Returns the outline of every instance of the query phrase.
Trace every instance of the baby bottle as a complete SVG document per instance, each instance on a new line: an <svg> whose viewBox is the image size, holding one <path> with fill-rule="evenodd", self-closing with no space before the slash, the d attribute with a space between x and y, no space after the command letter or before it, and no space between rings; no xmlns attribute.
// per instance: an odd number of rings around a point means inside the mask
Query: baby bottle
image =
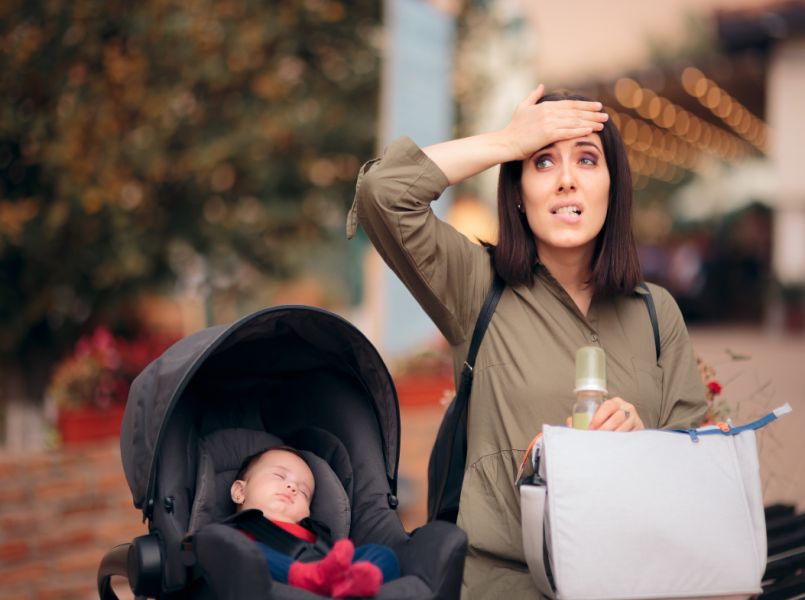
<svg viewBox="0 0 805 600"><path fill-rule="evenodd" d="M575 373L575 387L576 401L572 410L572 428L588 430L594 414L605 398L607 392L606 385L606 354L602 348L594 346L580 347L576 354Z"/></svg>

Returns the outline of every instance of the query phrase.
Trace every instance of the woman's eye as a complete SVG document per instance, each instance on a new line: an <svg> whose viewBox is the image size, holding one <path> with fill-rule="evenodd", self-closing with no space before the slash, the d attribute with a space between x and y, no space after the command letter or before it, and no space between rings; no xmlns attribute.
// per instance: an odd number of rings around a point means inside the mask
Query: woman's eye
<svg viewBox="0 0 805 600"><path fill-rule="evenodd" d="M593 157L587 156L580 158L580 163L586 165L591 165L593 166L597 164L597 160Z"/></svg>
<svg viewBox="0 0 805 600"><path fill-rule="evenodd" d="M542 156L537 158L535 162L536 167L539 169L547 168L553 164L551 158L547 156Z"/></svg>

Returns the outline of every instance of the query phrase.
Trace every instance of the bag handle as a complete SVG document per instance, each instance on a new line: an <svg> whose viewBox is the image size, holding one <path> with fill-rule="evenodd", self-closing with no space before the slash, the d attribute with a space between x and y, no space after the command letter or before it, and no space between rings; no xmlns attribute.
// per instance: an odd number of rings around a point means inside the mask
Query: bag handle
<svg viewBox="0 0 805 600"><path fill-rule="evenodd" d="M758 430L779 418L789 413L793 410L789 403L785 403L759 419L743 425L734 427L731 424L722 422L718 423L713 427L667 430L673 433L681 433L688 434L693 442L698 442L699 437L705 435L715 435L736 436L741 433L748 430Z"/></svg>
<svg viewBox="0 0 805 600"><path fill-rule="evenodd" d="M555 598L555 593L550 568L550 560L547 554L547 547L544 542L545 537L543 516L545 512L545 507L547 491L545 485L524 485L520 488L521 502L528 501L530 509L522 512L521 522L524 551L529 571L541 595L548 598Z"/></svg>

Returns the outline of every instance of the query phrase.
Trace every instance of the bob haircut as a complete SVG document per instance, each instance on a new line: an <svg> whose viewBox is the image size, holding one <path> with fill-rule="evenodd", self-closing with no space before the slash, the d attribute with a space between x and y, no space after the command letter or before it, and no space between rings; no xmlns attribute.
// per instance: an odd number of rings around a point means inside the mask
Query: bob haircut
<svg viewBox="0 0 805 600"><path fill-rule="evenodd" d="M615 125L610 118L598 134L601 140L610 177L608 208L604 224L596 239L592 261L590 282L594 288L594 295L601 297L632 293L642 280L642 276L631 224L632 190L631 174L623 141ZM512 287L533 284L536 264L538 260L535 238L524 214L516 208L522 201L521 177L523 161L511 161L501 165L498 186L499 241L493 251L494 268L503 280ZM565 100L591 100L583 95L566 93L551 93L543 96L537 103Z"/></svg>

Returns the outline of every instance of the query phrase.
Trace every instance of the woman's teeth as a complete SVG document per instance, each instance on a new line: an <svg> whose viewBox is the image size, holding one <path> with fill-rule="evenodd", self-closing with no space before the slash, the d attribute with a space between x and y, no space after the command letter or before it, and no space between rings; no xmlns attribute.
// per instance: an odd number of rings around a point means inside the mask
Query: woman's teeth
<svg viewBox="0 0 805 600"><path fill-rule="evenodd" d="M575 206L568 206L557 209L556 214L572 214L581 215L581 209Z"/></svg>

